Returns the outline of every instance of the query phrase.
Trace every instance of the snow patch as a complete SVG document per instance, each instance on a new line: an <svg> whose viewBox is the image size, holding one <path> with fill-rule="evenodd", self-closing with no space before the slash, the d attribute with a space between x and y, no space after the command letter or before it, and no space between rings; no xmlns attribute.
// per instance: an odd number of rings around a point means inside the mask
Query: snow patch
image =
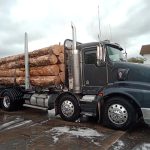
<svg viewBox="0 0 150 150"><path fill-rule="evenodd" d="M69 134L73 136L76 136L78 139L78 137L87 138L91 140L91 142L98 146L100 146L99 143L94 141L94 138L99 137L105 136L101 133L99 133L95 130L88 128L80 128L74 127L70 128L66 126L64 127L55 127L48 131L46 131L46 133L50 133L52 135L54 143L57 143L58 139L59 141L59 136L63 135L64 134Z"/></svg>
<svg viewBox="0 0 150 150"><path fill-rule="evenodd" d="M113 148L115 150L119 150L123 147L125 146L124 142L120 140L119 140L115 143L115 147L114 145Z"/></svg>
<svg viewBox="0 0 150 150"><path fill-rule="evenodd" d="M144 143L139 145L138 145L131 150L149 150L150 148L150 143Z"/></svg>
<svg viewBox="0 0 150 150"><path fill-rule="evenodd" d="M53 139L54 143L58 143L56 142L60 139L56 136L53 136Z"/></svg>

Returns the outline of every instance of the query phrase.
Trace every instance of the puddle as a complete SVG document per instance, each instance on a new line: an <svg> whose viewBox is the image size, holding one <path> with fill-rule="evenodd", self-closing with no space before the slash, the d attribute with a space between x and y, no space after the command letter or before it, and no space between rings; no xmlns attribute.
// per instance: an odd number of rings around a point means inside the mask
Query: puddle
<svg viewBox="0 0 150 150"><path fill-rule="evenodd" d="M27 143L28 141L21 138L18 139L17 137L16 139L12 139L10 140L6 143L4 142L0 144L0 150L29 150L27 146Z"/></svg>
<svg viewBox="0 0 150 150"><path fill-rule="evenodd" d="M145 143L138 145L131 150L150 150L150 143Z"/></svg>
<svg viewBox="0 0 150 150"><path fill-rule="evenodd" d="M90 143L93 143L98 146L100 146L100 144L99 143L95 141L95 139L101 137L102 140L104 137L105 136L101 133L99 133L95 130L90 128L83 128L71 127L71 128L66 126L64 127L55 127L48 131L46 131L46 133L50 133L52 135L53 141L54 143L58 143L56 142L58 141L60 136L65 134L69 134L69 135L77 137L75 138L79 138L79 137L88 139L92 142Z"/></svg>
<svg viewBox="0 0 150 150"><path fill-rule="evenodd" d="M0 117L0 121L3 122L8 122L14 120L18 118L21 118L21 116L17 115L12 115L14 116L6 114L2 114Z"/></svg>

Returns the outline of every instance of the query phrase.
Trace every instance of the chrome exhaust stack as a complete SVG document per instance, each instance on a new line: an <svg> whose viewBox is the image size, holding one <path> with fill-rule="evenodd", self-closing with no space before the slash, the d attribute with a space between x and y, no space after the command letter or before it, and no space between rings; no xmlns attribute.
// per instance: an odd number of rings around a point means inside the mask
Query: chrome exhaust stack
<svg viewBox="0 0 150 150"><path fill-rule="evenodd" d="M78 49L77 51L76 44L76 29L74 25L72 24L74 23L71 24L72 28L72 37L73 41L72 54L72 59L73 75L73 92L76 93L81 93L81 78L80 63L80 54Z"/></svg>
<svg viewBox="0 0 150 150"><path fill-rule="evenodd" d="M25 41L24 45L25 43L24 47L25 59L25 88L26 90L30 89L30 81L29 68L29 60L28 47L28 36L26 32L25 33L25 39L24 43Z"/></svg>

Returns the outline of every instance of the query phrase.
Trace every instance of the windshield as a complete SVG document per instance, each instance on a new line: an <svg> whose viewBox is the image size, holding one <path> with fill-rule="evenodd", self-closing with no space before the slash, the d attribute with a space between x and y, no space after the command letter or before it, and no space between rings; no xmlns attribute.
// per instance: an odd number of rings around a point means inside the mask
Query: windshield
<svg viewBox="0 0 150 150"><path fill-rule="evenodd" d="M124 55L123 57L122 51L119 50L119 49L109 46L107 46L107 49L108 55L111 61L124 61Z"/></svg>

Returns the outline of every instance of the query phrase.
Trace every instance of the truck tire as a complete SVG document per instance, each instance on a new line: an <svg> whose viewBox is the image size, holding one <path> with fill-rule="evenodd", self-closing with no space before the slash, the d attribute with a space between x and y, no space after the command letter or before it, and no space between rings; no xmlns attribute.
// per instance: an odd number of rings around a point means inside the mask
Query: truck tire
<svg viewBox="0 0 150 150"><path fill-rule="evenodd" d="M58 110L60 115L63 120L68 121L74 121L78 119L80 115L80 109L79 104L77 100L74 96L68 95L64 95L60 100L58 106Z"/></svg>
<svg viewBox="0 0 150 150"><path fill-rule="evenodd" d="M134 125L135 125L137 117L137 113L135 109L131 103L130 103L125 99L121 97L114 97L109 99L108 99L104 105L103 116L103 124L110 128L122 130L125 130Z"/></svg>
<svg viewBox="0 0 150 150"><path fill-rule="evenodd" d="M24 102L23 99L23 93L20 89L16 88L11 88L13 89L9 89L5 90L3 94L2 95L1 105L3 110L7 111L11 111L20 109L22 106Z"/></svg>
<svg viewBox="0 0 150 150"><path fill-rule="evenodd" d="M3 110L8 111L12 111L16 109L14 98L10 92L8 91L4 92L5 93L1 96L3 97L1 104Z"/></svg>

